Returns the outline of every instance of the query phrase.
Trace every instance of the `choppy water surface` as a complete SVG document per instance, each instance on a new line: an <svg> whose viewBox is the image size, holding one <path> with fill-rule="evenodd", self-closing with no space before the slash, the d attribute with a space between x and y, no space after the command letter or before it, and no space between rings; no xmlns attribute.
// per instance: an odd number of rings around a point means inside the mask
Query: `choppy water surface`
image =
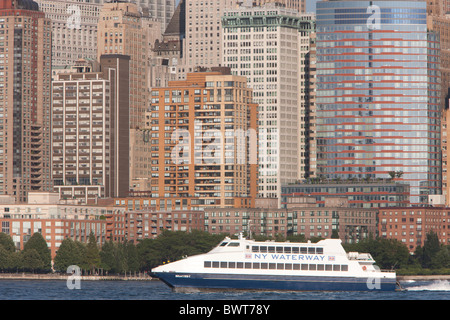
<svg viewBox="0 0 450 320"><path fill-rule="evenodd" d="M399 292L380 292L375 290L368 292L259 292L255 291L221 292L200 292L180 293L174 292L160 281L80 281L80 289L69 289L66 282L61 280L0 280L0 300L163 300L167 301L174 300L450 300L450 281L415 281L401 283L406 290Z"/></svg>

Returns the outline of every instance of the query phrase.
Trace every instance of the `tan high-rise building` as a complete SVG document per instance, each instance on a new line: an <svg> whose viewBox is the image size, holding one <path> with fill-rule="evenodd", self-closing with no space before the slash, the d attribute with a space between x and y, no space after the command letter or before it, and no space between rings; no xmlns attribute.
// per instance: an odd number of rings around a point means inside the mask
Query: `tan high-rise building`
<svg viewBox="0 0 450 320"><path fill-rule="evenodd" d="M40 11L36 2L21 0L6 0L0 2L0 155L0 194L6 194L15 196L17 201L26 201L28 191L51 191L51 102L50 98L51 86L51 21Z"/></svg>
<svg viewBox="0 0 450 320"><path fill-rule="evenodd" d="M171 19L176 7L176 0L129 0L129 2L135 3L141 7L142 11L150 17L156 19L162 23L163 29L166 27Z"/></svg>
<svg viewBox="0 0 450 320"><path fill-rule="evenodd" d="M98 51L97 55L99 61L102 54L117 54L130 56L130 120L129 129L143 128L145 112L149 105L148 100L149 96L148 79L148 64L150 51L148 37L148 31L144 26L141 14L137 5L132 3L117 1L104 4L100 14L98 26Z"/></svg>
<svg viewBox="0 0 450 320"><path fill-rule="evenodd" d="M52 67L58 69L71 66L80 58L97 59L97 26L99 16L104 0L35 0L39 5L40 10L44 12L51 21L52 25Z"/></svg>
<svg viewBox="0 0 450 320"><path fill-rule="evenodd" d="M236 0L206 0L202 1L194 0L185 0L186 20L186 37L184 43L184 66L180 69L185 70L184 75L189 72L193 72L198 67L215 67L222 65L222 46L221 41L222 33L221 20L224 10L235 7L237 4Z"/></svg>
<svg viewBox="0 0 450 320"><path fill-rule="evenodd" d="M279 3L283 5L287 8L296 10L300 13L305 13L305 0L255 0L252 2L256 5L260 6L266 3ZM245 0L241 0L244 1L245 3Z"/></svg>
<svg viewBox="0 0 450 320"><path fill-rule="evenodd" d="M91 64L84 60L78 61L71 72L58 74L52 85L53 107L53 171L54 187L63 199L70 199L75 198L85 203L92 199L100 197L111 197L126 196L128 192L129 166L128 155L129 148L128 113L128 80L129 56L107 55L102 57L100 62L102 71L94 70Z"/></svg>
<svg viewBox="0 0 450 320"><path fill-rule="evenodd" d="M228 68L213 68L212 71L188 73L187 80L169 82L169 87L152 89L152 103L148 126L151 130L150 143L152 149L150 165L152 196L169 198L182 197L199 197L197 205L219 207L253 207L257 191L257 105L252 102L252 94L245 77L231 75Z"/></svg>

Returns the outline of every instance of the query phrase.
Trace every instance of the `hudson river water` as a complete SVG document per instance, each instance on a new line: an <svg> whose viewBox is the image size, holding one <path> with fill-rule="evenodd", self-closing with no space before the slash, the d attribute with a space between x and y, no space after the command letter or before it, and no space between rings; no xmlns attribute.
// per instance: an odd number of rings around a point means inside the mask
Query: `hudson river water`
<svg viewBox="0 0 450 320"><path fill-rule="evenodd" d="M69 289L65 280L0 280L0 300L162 300L166 301L175 300L209 300L246 301L250 303L251 300L291 300L295 301L302 300L419 300L450 300L450 281L446 280L400 282L406 290L398 292L380 292L376 290L368 292L259 292L255 291L219 292L201 292L179 293L174 292L162 282L158 281L81 281L78 289Z"/></svg>

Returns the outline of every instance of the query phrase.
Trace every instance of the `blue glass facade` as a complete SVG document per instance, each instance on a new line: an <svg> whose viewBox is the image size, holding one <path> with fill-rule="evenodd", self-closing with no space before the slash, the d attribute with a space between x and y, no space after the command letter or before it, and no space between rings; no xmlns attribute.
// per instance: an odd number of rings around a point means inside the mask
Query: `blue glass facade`
<svg viewBox="0 0 450 320"><path fill-rule="evenodd" d="M369 178L390 178L389 172L401 172L399 180L409 183L412 203L426 203L428 194L441 194L440 99L440 73L439 40L437 35L427 31L426 12L426 1L323 1L317 3L317 160L318 174L330 179Z"/></svg>

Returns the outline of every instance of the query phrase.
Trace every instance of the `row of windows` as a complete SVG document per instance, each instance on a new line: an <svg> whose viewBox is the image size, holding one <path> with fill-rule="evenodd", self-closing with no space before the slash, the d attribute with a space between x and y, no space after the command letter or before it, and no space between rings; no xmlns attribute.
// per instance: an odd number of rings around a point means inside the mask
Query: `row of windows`
<svg viewBox="0 0 450 320"><path fill-rule="evenodd" d="M252 252L271 253L278 253L309 254L323 254L323 248L321 247L286 247L264 246L252 246Z"/></svg>
<svg viewBox="0 0 450 320"><path fill-rule="evenodd" d="M217 268L240 269L247 269L280 270L304 270L317 271L348 271L348 265L330 264L308 264L286 263L245 262L204 261L204 268Z"/></svg>

